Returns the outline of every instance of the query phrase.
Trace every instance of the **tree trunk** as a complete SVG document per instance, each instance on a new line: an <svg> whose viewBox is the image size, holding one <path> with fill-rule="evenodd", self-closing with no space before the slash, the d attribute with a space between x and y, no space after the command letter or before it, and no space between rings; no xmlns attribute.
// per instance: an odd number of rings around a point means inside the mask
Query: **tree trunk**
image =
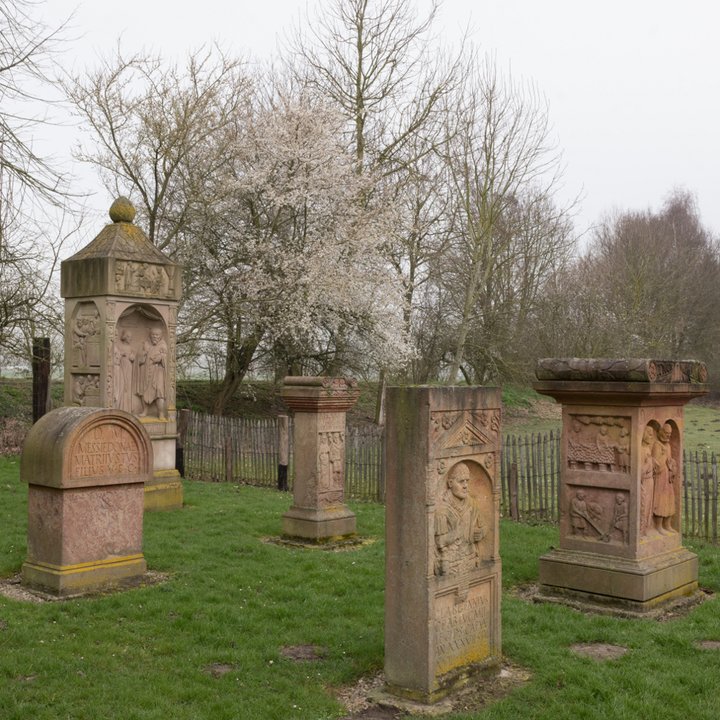
<svg viewBox="0 0 720 720"><path fill-rule="evenodd" d="M238 389L247 372L261 338L261 334L257 333L247 338L232 337L227 340L227 352L225 374L213 405L213 414L218 415L223 414L229 401Z"/></svg>

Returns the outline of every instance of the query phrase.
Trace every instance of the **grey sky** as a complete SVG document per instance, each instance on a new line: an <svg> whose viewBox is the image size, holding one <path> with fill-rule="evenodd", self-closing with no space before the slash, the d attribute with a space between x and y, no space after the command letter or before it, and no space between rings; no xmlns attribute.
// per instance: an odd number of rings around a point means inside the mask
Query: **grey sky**
<svg viewBox="0 0 720 720"><path fill-rule="evenodd" d="M657 208L675 186L694 192L705 224L720 234L720 176L718 172L718 126L720 47L716 37L720 22L720 6L710 0L685 0L684 4L664 0L444 0L437 29L442 41L454 42L469 25L473 42L495 55L500 68L509 68L514 76L532 80L548 100L551 118L565 164L563 200L582 194L576 223L580 232L611 210ZM112 49L119 36L129 51L143 48L169 56L180 56L187 50L215 40L236 53L266 58L273 52L283 33L306 7L304 0L201 0L128 0L112 5L91 0L49 0L46 19L53 24L75 9L74 40L64 53L64 66L78 69L93 61L98 51ZM52 138L56 158L69 157L72 133L66 132ZM91 204L105 212L109 200L102 190ZM85 169L82 182L98 190ZM418 7L425 8L429 2L418 0Z"/></svg>

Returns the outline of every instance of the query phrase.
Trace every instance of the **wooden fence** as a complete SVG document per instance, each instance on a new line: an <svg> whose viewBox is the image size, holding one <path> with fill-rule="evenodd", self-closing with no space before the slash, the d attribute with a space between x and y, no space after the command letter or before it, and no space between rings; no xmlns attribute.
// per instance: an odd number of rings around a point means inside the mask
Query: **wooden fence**
<svg viewBox="0 0 720 720"><path fill-rule="evenodd" d="M185 476L195 480L240 482L268 487L278 487L278 425L276 419L258 420L219 417L192 413L184 432ZM501 457L501 511L504 516L517 520L557 522L559 517L560 433L521 436L505 435ZM683 531L685 535L718 542L718 517L719 487L718 458L715 453L685 451L684 457ZM345 494L347 499L383 502L385 489L383 432L381 428L370 426L361 428L347 428L346 439ZM291 490L294 476L292 439L292 426L290 426L289 443L288 481Z"/></svg>
<svg viewBox="0 0 720 720"><path fill-rule="evenodd" d="M190 479L217 482L222 481L243 483L268 487L278 487L279 445L279 432L277 419L250 419L221 417L191 412L182 434L183 440L185 476ZM346 434L345 494L348 499L383 502L384 496L383 454L382 430L373 426L366 428L348 428ZM289 489L293 487L294 473L292 419L290 421L287 476Z"/></svg>
<svg viewBox="0 0 720 720"><path fill-rule="evenodd" d="M504 436L501 460L501 511L504 516L517 520L535 519L553 521L558 520L560 463L560 432L550 434L518 436L508 435Z"/></svg>

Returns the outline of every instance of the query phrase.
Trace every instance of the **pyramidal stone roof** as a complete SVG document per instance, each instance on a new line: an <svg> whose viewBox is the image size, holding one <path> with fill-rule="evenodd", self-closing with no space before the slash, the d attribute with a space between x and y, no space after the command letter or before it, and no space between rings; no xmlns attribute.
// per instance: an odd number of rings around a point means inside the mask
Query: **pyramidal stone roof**
<svg viewBox="0 0 720 720"><path fill-rule="evenodd" d="M110 209L109 214L113 223L106 226L90 243L68 259L69 262L94 258L102 258L111 257L119 259L168 265L175 264L153 245L141 228L133 224L136 212L134 207L126 197L120 197L115 200Z"/></svg>

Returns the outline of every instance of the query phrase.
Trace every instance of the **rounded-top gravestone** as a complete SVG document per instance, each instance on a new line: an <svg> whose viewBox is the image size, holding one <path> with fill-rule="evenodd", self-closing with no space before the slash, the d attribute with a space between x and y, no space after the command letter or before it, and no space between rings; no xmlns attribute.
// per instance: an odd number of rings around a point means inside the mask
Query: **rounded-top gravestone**
<svg viewBox="0 0 720 720"><path fill-rule="evenodd" d="M141 423L131 415L122 411L75 407L64 407L50 412L33 425L27 437L21 458L21 479L28 484L28 554L22 569L22 584L60 596L83 594L138 580L145 574L146 565L142 550L144 484L152 476L153 454L150 438Z"/></svg>

